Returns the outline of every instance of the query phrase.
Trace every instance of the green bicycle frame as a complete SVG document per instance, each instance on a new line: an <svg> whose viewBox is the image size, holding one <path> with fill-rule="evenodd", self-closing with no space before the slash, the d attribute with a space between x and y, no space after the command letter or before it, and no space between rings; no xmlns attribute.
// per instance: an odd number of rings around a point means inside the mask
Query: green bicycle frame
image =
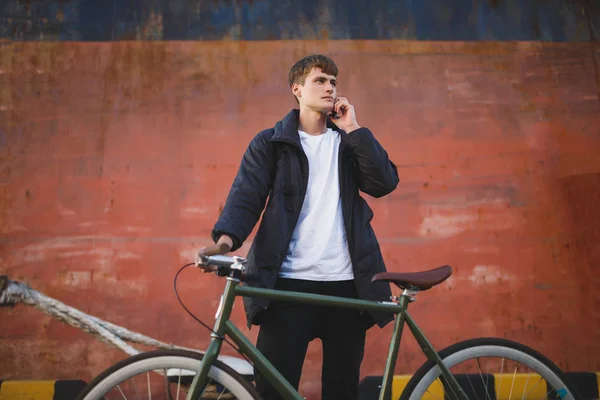
<svg viewBox="0 0 600 400"><path fill-rule="evenodd" d="M466 395L455 379L443 364L441 359L407 311L408 305L411 301L410 296L403 294L397 303L393 302L381 302L279 290L256 288L245 285L239 285L239 281L228 277L217 316L210 343L204 355L200 370L193 379L187 400L199 400L208 382L207 378L211 366L218 357L224 335L229 336L232 340L276 389L286 400L305 400L230 320L235 297L241 296L248 297L257 297L272 300L283 300L297 303L348 308L369 311L392 312L396 316L382 383L379 400L390 400L394 368L396 362L404 324L406 323L426 356L430 360L436 363L441 370L444 383L451 390L462 398L467 399Z"/></svg>

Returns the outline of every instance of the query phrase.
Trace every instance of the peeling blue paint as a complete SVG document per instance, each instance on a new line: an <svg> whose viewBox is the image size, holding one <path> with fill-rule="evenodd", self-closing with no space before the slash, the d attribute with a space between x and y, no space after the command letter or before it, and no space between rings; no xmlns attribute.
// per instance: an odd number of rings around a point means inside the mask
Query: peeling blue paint
<svg viewBox="0 0 600 400"><path fill-rule="evenodd" d="M600 3L595 0L394 0L329 0L325 1L313 0L296 1L288 0L204 0L41 0L37 1L17 0L0 0L0 38L16 40L74 40L97 41L134 40L224 40L336 39L364 39L379 40L392 39L453 41L500 40L525 40L565 42L596 41L600 36Z"/></svg>

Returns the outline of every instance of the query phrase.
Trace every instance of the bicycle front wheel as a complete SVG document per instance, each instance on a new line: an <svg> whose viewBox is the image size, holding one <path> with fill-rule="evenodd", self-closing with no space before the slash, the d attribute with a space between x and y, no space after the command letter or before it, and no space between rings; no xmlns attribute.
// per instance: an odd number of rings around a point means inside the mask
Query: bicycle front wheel
<svg viewBox="0 0 600 400"><path fill-rule="evenodd" d="M78 396L78 400L108 400L117 399L121 400L136 399L165 400L184 400L187 396L192 379L199 370L203 355L195 352L182 350L157 350L136 355L121 361L103 372L91 382ZM219 361L215 361L209 372L209 382L201 399L229 399L252 400L260 398L253 386L248 380L228 366Z"/></svg>
<svg viewBox="0 0 600 400"><path fill-rule="evenodd" d="M494 338L483 338L464 341L450 346L439 353L445 365L455 377L469 399L552 399L577 400L579 397L560 369L546 357L525 345L504 339ZM435 363L428 361L414 374L401 395L400 400L438 399L458 399L458 395L449 388L445 388L441 380L441 370Z"/></svg>

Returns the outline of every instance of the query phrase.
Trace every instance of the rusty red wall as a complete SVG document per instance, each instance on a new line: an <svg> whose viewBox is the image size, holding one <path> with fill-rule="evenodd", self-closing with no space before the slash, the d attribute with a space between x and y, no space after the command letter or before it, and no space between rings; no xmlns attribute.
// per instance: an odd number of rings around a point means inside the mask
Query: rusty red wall
<svg viewBox="0 0 600 400"><path fill-rule="evenodd" d="M596 371L600 366L600 304L598 268L600 261L600 87L600 45L591 43L354 41L224 42L3 43L0 47L0 271L80 310L161 340L205 349L210 335L180 309L171 284L178 267L193 260L195 250L209 242L209 234L223 204L245 146L259 130L271 126L296 104L286 85L287 70L296 59L309 52L323 52L334 57L341 69L339 91L356 106L359 123L372 129L398 167L402 182L396 191L382 199L367 198L375 212L374 224L390 271L422 270L444 264L453 265L455 273L447 283L421 294L412 308L414 316L437 348L465 338L485 335L507 337L533 346L569 371ZM31 308L0 309L0 378L91 378L124 354ZM212 320L224 281L189 269L181 275L179 287L182 298L202 320ZM382 374L391 328L370 330L363 375ZM320 362L319 345L311 345L301 386L309 397L319 390ZM411 373L423 360L412 337L404 340L396 372ZM241 303L234 310L236 323L245 325ZM246 255L249 242L237 253ZM254 340L257 329L247 332Z"/></svg>

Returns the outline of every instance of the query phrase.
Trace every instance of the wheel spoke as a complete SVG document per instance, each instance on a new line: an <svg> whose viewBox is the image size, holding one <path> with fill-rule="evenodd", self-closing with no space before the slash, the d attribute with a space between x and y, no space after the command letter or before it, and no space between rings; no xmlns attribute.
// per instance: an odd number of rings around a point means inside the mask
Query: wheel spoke
<svg viewBox="0 0 600 400"><path fill-rule="evenodd" d="M529 380L530 375L529 374L529 367L527 370L527 378L525 384L524 392L527 388ZM523 394L522 399L520 400L524 400L525 398L525 394Z"/></svg>
<svg viewBox="0 0 600 400"><path fill-rule="evenodd" d="M150 378L150 374L149 372L145 373L147 374L148 392L148 396L149 400L151 400L151 391Z"/></svg>
<svg viewBox="0 0 600 400"><path fill-rule="evenodd" d="M490 375L491 375L489 371L491 371L489 367L489 359L487 364L488 366L488 368L486 368L486 383L485 385L488 396L490 396L490 400L491 398L491 396L488 384L489 382Z"/></svg>
<svg viewBox="0 0 600 400"><path fill-rule="evenodd" d="M135 377L133 377L132 380L132 382L136 396L136 399L138 400L140 399L136 384L135 383Z"/></svg>
<svg viewBox="0 0 600 400"><path fill-rule="evenodd" d="M223 388L223 389L219 395L218 399L216 400L220 400L225 392L225 388Z"/></svg>
<svg viewBox="0 0 600 400"><path fill-rule="evenodd" d="M439 399L443 400L443 397L440 398L438 395L438 394L432 392L428 389L427 388L426 392L433 396L437 399ZM444 388L442 383L440 379L438 379L434 382L437 382L441 388L442 394L442 396L444 392Z"/></svg>
<svg viewBox="0 0 600 400"><path fill-rule="evenodd" d="M542 400L546 400L549 399L549 395L556 390L553 387L552 390L550 390Z"/></svg>
<svg viewBox="0 0 600 400"><path fill-rule="evenodd" d="M451 391L451 393L454 397L455 399L460 400L460 399L459 395L455 392L455 389L451 386L449 382L448 383L447 381L445 386L443 385L444 389L445 392L446 388L450 391ZM442 379L442 383L444 382Z"/></svg>
<svg viewBox="0 0 600 400"><path fill-rule="evenodd" d="M177 395L176 400L179 400L180 387L181 381L181 374L182 376L181 370L178 377L177 391Z"/></svg>
<svg viewBox="0 0 600 400"><path fill-rule="evenodd" d="M535 386L530 390L525 393L523 397L524 399L527 398L527 394L534 391L539 385L543 380L543 377L540 376L540 378Z"/></svg>
<svg viewBox="0 0 600 400"><path fill-rule="evenodd" d="M476 365L479 372L480 377L482 382L483 383L486 394L486 398L487 398L490 400L491 400L489 393L488 387L486 383L483 379L483 377L479 361L479 356L476 360Z"/></svg>
<svg viewBox="0 0 600 400"><path fill-rule="evenodd" d="M465 366L463 362L462 364L463 366L463 370L466 377L467 375L467 379L471 388L473 391L473 393L475 393L475 389L472 382L470 378L468 378L468 371L467 371Z"/></svg>
<svg viewBox="0 0 600 400"><path fill-rule="evenodd" d="M499 373L500 379L498 386L497 392L500 393L501 393L500 389L502 382L503 369L505 358L502 358L501 366L500 371L500 375Z"/></svg>
<svg viewBox="0 0 600 400"><path fill-rule="evenodd" d="M125 395L121 389L119 384L118 386L117 384L117 388L121 394L124 400L128 400L127 399Z"/></svg>
<svg viewBox="0 0 600 400"><path fill-rule="evenodd" d="M509 395L509 400L510 400L512 396L512 392L513 390L516 377L516 373L517 373L518 366L515 366L515 369L513 374L513 378Z"/></svg>
<svg viewBox="0 0 600 400"><path fill-rule="evenodd" d="M170 399L170 391L167 372L167 369L163 369L164 373L163 375L164 377L164 385L165 395L165 399Z"/></svg>

